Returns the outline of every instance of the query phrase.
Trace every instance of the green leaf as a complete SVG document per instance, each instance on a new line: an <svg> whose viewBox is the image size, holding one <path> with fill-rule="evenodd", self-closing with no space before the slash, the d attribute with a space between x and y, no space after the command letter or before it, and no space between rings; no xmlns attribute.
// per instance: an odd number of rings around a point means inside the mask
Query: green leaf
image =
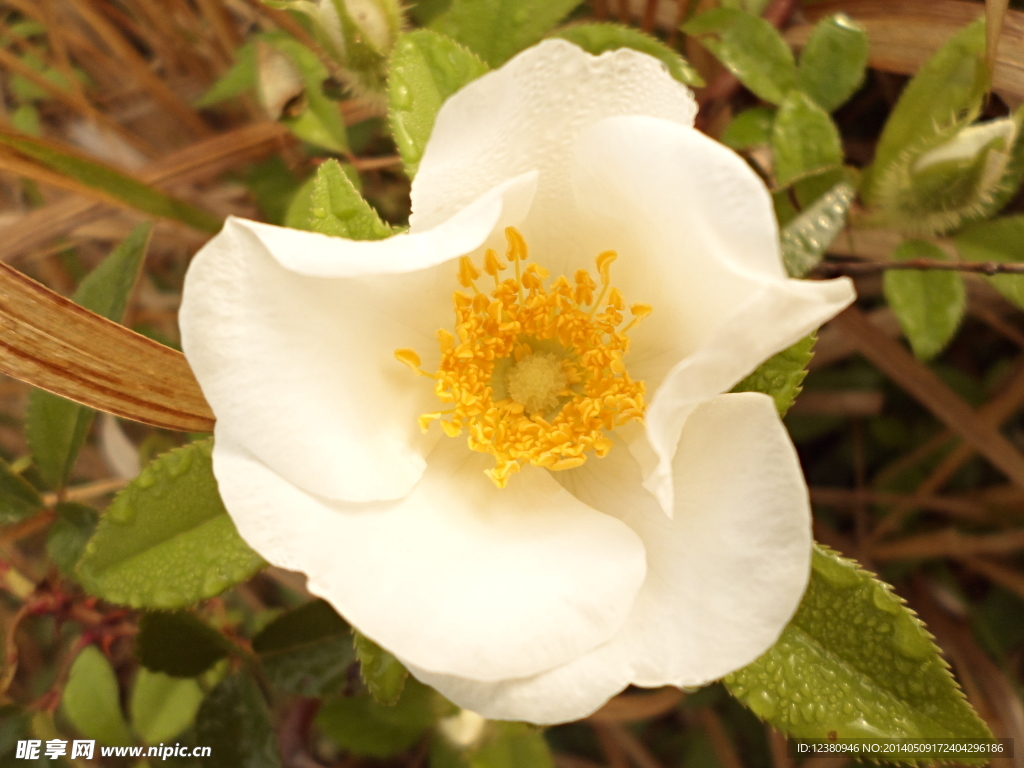
<svg viewBox="0 0 1024 768"><path fill-rule="evenodd" d="M764 720L790 736L800 738L885 738L919 737L992 738L988 728L968 704L923 625L887 585L835 553L816 545L813 555L811 580L798 611L774 646L751 665L726 677L725 681L731 693Z"/></svg>
<svg viewBox="0 0 1024 768"><path fill-rule="evenodd" d="M120 245L84 279L72 297L76 303L108 319L118 322L122 320L145 257L150 239L152 227L148 222L136 227Z"/></svg>
<svg viewBox="0 0 1024 768"><path fill-rule="evenodd" d="M572 25L557 32L555 36L568 40L593 55L598 55L606 51L627 48L642 52L660 60L665 64L673 78L689 86L696 87L703 87L705 82L698 72L677 52L657 39L636 29L613 23L587 23Z"/></svg>
<svg viewBox="0 0 1024 768"><path fill-rule="evenodd" d="M67 153L56 148L50 143L0 128L0 144L62 175L112 198L129 207L150 215L183 223L199 231L215 233L223 226L221 219L190 204L167 195L113 167L81 155Z"/></svg>
<svg viewBox="0 0 1024 768"><path fill-rule="evenodd" d="M211 756L202 759L203 768L280 768L281 764L277 741L266 703L255 681L246 673L238 673L220 682L207 696L196 718L196 743L211 747Z"/></svg>
<svg viewBox="0 0 1024 768"><path fill-rule="evenodd" d="M192 723L203 699L203 691L195 680L172 677L140 667L133 686L130 709L133 728L145 744L150 745L172 740Z"/></svg>
<svg viewBox="0 0 1024 768"><path fill-rule="evenodd" d="M33 390L30 396L25 429L28 443L32 450L35 465L44 481L52 488L62 488L68 480L78 454L86 438L95 414L93 410L42 390ZM115 322L121 322L144 260L151 234L151 224L145 223L136 227L122 243L82 281L72 298L79 305Z"/></svg>
<svg viewBox="0 0 1024 768"><path fill-rule="evenodd" d="M186 612L146 612L141 617L135 646L138 659L146 669L176 677L190 678L199 676L228 654L229 645L223 636L193 614Z"/></svg>
<svg viewBox="0 0 1024 768"><path fill-rule="evenodd" d="M797 76L798 86L828 112L833 112L853 95L864 82L869 50L867 35L863 27L842 13L837 13L822 20L814 27L801 54Z"/></svg>
<svg viewBox="0 0 1024 768"><path fill-rule="evenodd" d="M494 732L470 758L470 768L519 768L526 765L532 768L554 768L554 763L548 746L540 729L523 723L505 722L494 723Z"/></svg>
<svg viewBox="0 0 1024 768"><path fill-rule="evenodd" d="M94 739L102 744L114 746L131 745L134 741L121 713L119 686L114 672L101 650L90 644L82 650L73 663L62 697L62 704L66 717L80 734L89 739Z"/></svg>
<svg viewBox="0 0 1024 768"><path fill-rule="evenodd" d="M242 541L220 498L211 465L212 438L183 446L156 459L112 501L77 568L79 577L86 590L109 601L139 608L167 609L186 606L215 595L251 577L265 562Z"/></svg>
<svg viewBox="0 0 1024 768"><path fill-rule="evenodd" d="M380 758L386 758L410 749L435 722L435 694L426 686L411 677L396 704L388 706L379 703L368 695L341 698L326 702L317 714L316 723L325 735L341 748L356 755Z"/></svg>
<svg viewBox="0 0 1024 768"><path fill-rule="evenodd" d="M436 116L443 103L458 90L488 71L487 65L469 50L448 37L428 30L418 30L401 36L392 53L388 86L389 119L392 132L408 177L413 178L433 128Z"/></svg>
<svg viewBox="0 0 1024 768"><path fill-rule="evenodd" d="M408 675L407 670L393 655L357 631L353 631L353 643L356 657L359 662L363 679L375 701L388 706L393 705L399 700Z"/></svg>
<svg viewBox="0 0 1024 768"><path fill-rule="evenodd" d="M787 93L797 85L797 70L793 55L787 43L770 23L757 16L733 8L712 8L698 15L681 27L686 33L694 36L755 95L774 104L781 104Z"/></svg>
<svg viewBox="0 0 1024 768"><path fill-rule="evenodd" d="M36 489L19 475L13 472L5 461L0 460L0 525L7 525L18 522L41 510L43 506L42 499Z"/></svg>
<svg viewBox="0 0 1024 768"><path fill-rule="evenodd" d="M571 11L580 4L582 0L453 0L448 10L431 22L430 28L455 40L469 48L492 67L500 66L517 53L537 43Z"/></svg>
<svg viewBox="0 0 1024 768"><path fill-rule="evenodd" d="M275 155L265 160L248 166L245 173L245 185L255 199L258 206L263 214L263 219L269 223L281 225L284 221L289 203L303 184L297 179L281 156Z"/></svg>
<svg viewBox="0 0 1024 768"><path fill-rule="evenodd" d="M780 415L785 416L801 390L801 385L808 372L807 367L813 355L813 347L817 339L816 334L811 334L790 347L774 355L763 363L734 387L732 392L759 392L770 395L774 399Z"/></svg>
<svg viewBox="0 0 1024 768"><path fill-rule="evenodd" d="M345 686L349 666L355 661L352 634L348 625L325 600L314 600L275 619L253 639L253 649L258 653L267 677L272 684L288 692L314 697L329 695L337 692Z"/></svg>
<svg viewBox="0 0 1024 768"><path fill-rule="evenodd" d="M64 575L72 576L76 565L96 527L99 516L93 508L73 502L63 502L56 506L57 518L49 532L47 542L47 553Z"/></svg>
<svg viewBox="0 0 1024 768"><path fill-rule="evenodd" d="M205 108L256 89L258 82L256 48L254 43L248 42L236 49L235 54L235 64L210 87L194 104L197 108Z"/></svg>
<svg viewBox="0 0 1024 768"><path fill-rule="evenodd" d="M63 488L69 479L79 452L87 437L96 411L43 390L33 389L30 394L25 426L26 437L33 454L34 463L45 483L52 488Z"/></svg>
<svg viewBox="0 0 1024 768"><path fill-rule="evenodd" d="M956 332L963 318L966 304L966 289L962 277L952 270L888 270L884 273L883 286L885 297L898 319L916 356L922 360L929 360L942 351ZM892 254L893 260L900 261L913 259L948 260L946 253L936 245L920 240L907 240L900 244Z"/></svg>
<svg viewBox="0 0 1024 768"><path fill-rule="evenodd" d="M329 160L319 166L310 195L310 205L308 215L309 229L322 234L356 240L377 240L387 238L393 234L391 227L381 220L378 214L361 195L337 161Z"/></svg>
<svg viewBox="0 0 1024 768"><path fill-rule="evenodd" d="M819 106L806 94L798 90L792 90L786 96L777 113L772 129L772 145L776 179L780 186L787 186L793 182L828 169L841 167L843 154L839 132L828 113Z"/></svg>
<svg viewBox="0 0 1024 768"><path fill-rule="evenodd" d="M964 260L974 262L1019 263L1024 262L1024 215L1015 215L978 223L967 227L953 236L955 247ZM1013 274L991 276L986 278L1002 295L1024 310L1024 275Z"/></svg>
<svg viewBox="0 0 1024 768"><path fill-rule="evenodd" d="M881 188L888 183L886 176L890 166L905 152L927 144L956 126L969 124L978 113L991 79L985 60L985 24L982 18L963 29L933 55L920 69L904 90L888 119L876 148L875 158L861 188L867 202L873 203Z"/></svg>
<svg viewBox="0 0 1024 768"><path fill-rule="evenodd" d="M790 277L804 277L819 264L826 250L846 225L847 214L855 196L854 188L845 181L837 185L808 208L787 222L780 235L784 265Z"/></svg>
<svg viewBox="0 0 1024 768"><path fill-rule="evenodd" d="M45 755L45 750L41 745L38 758L31 760L27 758L16 758L17 753L18 741L40 738L32 733L32 714L23 711L15 705L0 705L0 768L44 768L52 763Z"/></svg>
<svg viewBox="0 0 1024 768"><path fill-rule="evenodd" d="M721 137L722 143L737 151L769 144L771 140L773 124L775 119L776 110L768 107L753 107L742 112L733 119L726 128Z"/></svg>

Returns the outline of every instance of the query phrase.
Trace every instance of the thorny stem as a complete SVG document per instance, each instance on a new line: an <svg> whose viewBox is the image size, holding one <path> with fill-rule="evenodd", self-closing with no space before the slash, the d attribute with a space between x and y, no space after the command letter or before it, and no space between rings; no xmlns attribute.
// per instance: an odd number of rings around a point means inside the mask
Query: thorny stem
<svg viewBox="0 0 1024 768"><path fill-rule="evenodd" d="M950 262L926 259L912 259L903 261L847 262L823 262L813 270L812 275L816 277L828 278L845 275L863 275L892 270L939 270L978 273L990 276L1001 274L1024 274L1024 263L980 262Z"/></svg>

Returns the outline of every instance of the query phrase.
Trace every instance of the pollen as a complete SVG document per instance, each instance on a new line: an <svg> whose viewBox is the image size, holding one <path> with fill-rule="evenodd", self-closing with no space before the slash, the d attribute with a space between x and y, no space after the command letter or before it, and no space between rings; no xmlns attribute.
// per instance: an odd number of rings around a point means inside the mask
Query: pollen
<svg viewBox="0 0 1024 768"><path fill-rule="evenodd" d="M435 379L434 391L445 409L421 415L419 425L426 432L436 420L448 437L466 436L469 449L494 456L495 466L485 472L498 487L503 487L526 463L556 471L582 466L591 454L603 458L614 445L608 433L633 420L643 421L645 384L630 377L623 360L629 349L628 331L652 312L650 305L636 303L630 307L631 321L623 326L625 303L620 292L611 285L611 266L617 255L614 251L603 252L595 259L601 290L586 270L576 270L572 282L563 275L549 282L550 273L537 263L527 263L528 247L522 235L513 226L505 229L513 275L503 280L499 274L507 267L493 250L486 251L482 272L467 256L459 259L457 282L473 292L454 291L455 332L439 329L440 364L434 375L421 369L419 356L411 349L397 349L394 357L420 375ZM494 289L485 293L475 284L485 271L493 279Z"/></svg>

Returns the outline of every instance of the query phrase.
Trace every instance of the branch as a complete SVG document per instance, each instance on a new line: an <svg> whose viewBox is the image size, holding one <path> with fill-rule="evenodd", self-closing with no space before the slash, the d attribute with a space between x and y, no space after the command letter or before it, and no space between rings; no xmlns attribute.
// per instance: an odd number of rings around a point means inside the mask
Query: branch
<svg viewBox="0 0 1024 768"><path fill-rule="evenodd" d="M1001 274L1024 274L1024 263L982 262L951 262L927 259L912 259L903 261L843 262L823 262L811 272L814 276L826 278L846 275L851 276L871 274L892 270L939 270L978 273L990 276Z"/></svg>

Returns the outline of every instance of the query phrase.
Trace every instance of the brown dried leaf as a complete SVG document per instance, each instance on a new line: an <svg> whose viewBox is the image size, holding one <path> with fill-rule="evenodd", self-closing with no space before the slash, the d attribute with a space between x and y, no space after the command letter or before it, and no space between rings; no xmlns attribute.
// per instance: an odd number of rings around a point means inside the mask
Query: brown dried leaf
<svg viewBox="0 0 1024 768"><path fill-rule="evenodd" d="M0 264L0 372L90 407L136 421L173 430L196 432L212 432L214 417L183 355L88 311L30 279L5 264Z"/></svg>

